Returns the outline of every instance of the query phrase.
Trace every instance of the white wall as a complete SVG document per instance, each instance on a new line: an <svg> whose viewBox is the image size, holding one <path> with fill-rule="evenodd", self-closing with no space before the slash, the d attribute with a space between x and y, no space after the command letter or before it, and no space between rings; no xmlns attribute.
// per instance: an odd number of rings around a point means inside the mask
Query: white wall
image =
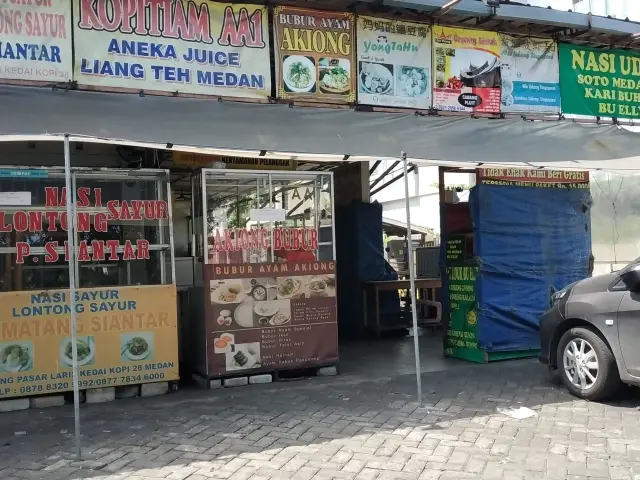
<svg viewBox="0 0 640 480"><path fill-rule="evenodd" d="M419 167L409 174L409 188L411 223L417 226L433 229L436 233L440 232L438 181L438 167ZM405 189L404 179L400 179L372 197L372 201L379 201L383 207L383 216L397 221L406 222ZM459 184L470 185L473 181L468 174L448 174L446 176L446 185ZM403 171L401 163L394 169L394 173L387 174L386 178L378 183L375 189ZM383 161L377 168L372 177L372 181L385 171L393 162L387 163ZM468 192L462 192L459 196L463 202L468 200Z"/></svg>

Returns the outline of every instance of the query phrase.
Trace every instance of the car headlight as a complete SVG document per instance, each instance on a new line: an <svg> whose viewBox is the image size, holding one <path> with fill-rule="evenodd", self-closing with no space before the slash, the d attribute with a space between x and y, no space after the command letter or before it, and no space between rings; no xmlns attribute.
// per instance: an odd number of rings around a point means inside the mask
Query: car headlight
<svg viewBox="0 0 640 480"><path fill-rule="evenodd" d="M556 292L551 295L550 303L550 307L554 307L554 306L558 305L561 310L566 302L572 289L579 282L573 282L562 289Z"/></svg>
<svg viewBox="0 0 640 480"><path fill-rule="evenodd" d="M556 304L557 302L568 294L569 290L568 289L564 289L554 293L551 297L551 302L552 306Z"/></svg>

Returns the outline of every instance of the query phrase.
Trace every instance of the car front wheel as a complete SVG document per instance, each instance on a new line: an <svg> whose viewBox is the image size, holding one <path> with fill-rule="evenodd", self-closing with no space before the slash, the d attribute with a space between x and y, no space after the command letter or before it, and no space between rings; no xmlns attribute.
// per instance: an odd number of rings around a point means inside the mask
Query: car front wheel
<svg viewBox="0 0 640 480"><path fill-rule="evenodd" d="M557 353L557 363L563 382L571 393L578 397L592 401L604 399L614 394L620 385L620 380L615 359L610 349L600 336L588 328L579 327L568 330L562 337L559 343Z"/></svg>

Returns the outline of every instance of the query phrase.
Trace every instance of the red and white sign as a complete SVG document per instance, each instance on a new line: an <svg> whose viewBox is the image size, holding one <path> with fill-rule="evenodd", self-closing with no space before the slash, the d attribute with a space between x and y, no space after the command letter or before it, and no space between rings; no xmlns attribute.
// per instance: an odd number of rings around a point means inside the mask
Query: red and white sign
<svg viewBox="0 0 640 480"><path fill-rule="evenodd" d="M216 231L211 238L213 251L221 252L226 251L266 251L270 248L272 232L273 234L274 250L301 251L313 251L318 249L318 231L313 228L283 228L276 228L272 231L267 228L255 228L247 229L239 228Z"/></svg>
<svg viewBox="0 0 640 480"><path fill-rule="evenodd" d="M103 203L102 188L77 188L77 198L76 207L80 209L92 207L99 211L90 213L81 211L77 212L76 227L78 234L92 231L107 233L109 222L117 220L134 221L168 219L168 205L166 201L158 200L110 200ZM41 211L16 210L11 214L0 210L0 232L38 233L45 232L68 232L68 214L58 208L66 206L67 193L65 188L45 187L45 208ZM149 259L149 240L138 239L133 242L127 239L122 246L118 240L93 240L89 242L85 240L79 242L77 248L78 261L101 261L138 260ZM69 261L70 255L68 242L51 241L44 244L46 263L56 263L60 258L59 248L64 247L64 260ZM16 263L21 264L32 252L32 247L28 242L16 241ZM123 246L122 255L117 252Z"/></svg>

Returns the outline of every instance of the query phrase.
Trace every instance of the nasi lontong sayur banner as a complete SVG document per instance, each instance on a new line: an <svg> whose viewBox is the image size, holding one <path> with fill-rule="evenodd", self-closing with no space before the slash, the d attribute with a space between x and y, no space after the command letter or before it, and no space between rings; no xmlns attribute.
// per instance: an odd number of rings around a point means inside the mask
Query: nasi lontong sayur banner
<svg viewBox="0 0 640 480"><path fill-rule="evenodd" d="M285 6L274 7L273 27L274 31L277 96L284 99L328 103L351 103L355 101L355 80L356 70L355 61L354 14L341 12L318 11Z"/></svg>

